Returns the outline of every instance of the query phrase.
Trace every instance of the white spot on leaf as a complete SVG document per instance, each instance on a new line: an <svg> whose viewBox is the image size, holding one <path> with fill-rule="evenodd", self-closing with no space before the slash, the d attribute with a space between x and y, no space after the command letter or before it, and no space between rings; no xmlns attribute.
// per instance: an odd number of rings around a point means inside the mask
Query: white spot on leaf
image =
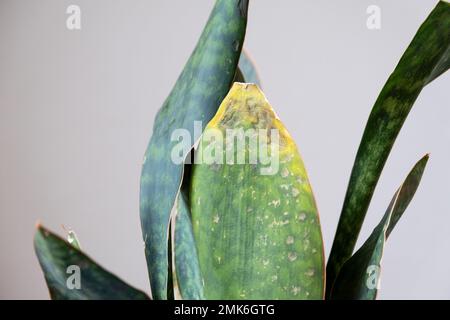
<svg viewBox="0 0 450 320"><path fill-rule="evenodd" d="M303 213L300 213L298 218L300 221L304 221L306 218L306 214L302 212Z"/></svg>
<svg viewBox="0 0 450 320"><path fill-rule="evenodd" d="M288 253L288 260L292 262L296 260L297 258L297 254L295 252L292 252Z"/></svg>
<svg viewBox="0 0 450 320"><path fill-rule="evenodd" d="M310 277L314 276L315 273L313 269L311 269L305 272L306 277L307 276Z"/></svg>
<svg viewBox="0 0 450 320"><path fill-rule="evenodd" d="M294 238L292 236L288 236L286 240L286 244L290 245L294 243Z"/></svg>

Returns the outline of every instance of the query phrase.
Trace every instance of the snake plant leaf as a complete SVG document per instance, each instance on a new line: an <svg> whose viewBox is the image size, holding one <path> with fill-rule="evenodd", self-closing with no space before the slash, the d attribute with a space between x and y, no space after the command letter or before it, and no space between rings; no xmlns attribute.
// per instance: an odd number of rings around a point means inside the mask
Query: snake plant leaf
<svg viewBox="0 0 450 320"><path fill-rule="evenodd" d="M380 278L381 262L384 249L385 243L390 234L412 199L418 187L428 159L428 155L426 155L416 164L395 194L386 212L381 221L361 248L348 260L344 264L335 282L331 292L331 299L371 300L376 299Z"/></svg>
<svg viewBox="0 0 450 320"><path fill-rule="evenodd" d="M46 281L49 289L51 298L55 300L119 300L136 299L143 300L149 298L146 294L132 287L101 267L78 249L61 238L39 225L34 238L34 245L37 256L45 276Z"/></svg>
<svg viewBox="0 0 450 320"><path fill-rule="evenodd" d="M145 251L153 297L157 299L167 299L167 293L169 257L168 249L169 221L181 183L183 172L183 162L178 163L172 159L171 154L178 141L173 141L172 135L176 129L186 129L195 140L194 127L194 121L200 121L205 124L214 116L220 103L230 89L236 70L245 34L247 18L248 0L217 0L212 12L195 49L183 70L170 94L157 114L153 128L153 133L145 155L141 176L140 209L141 224L145 246Z"/></svg>
<svg viewBox="0 0 450 320"><path fill-rule="evenodd" d="M247 50L243 49L241 55L238 66L240 68L238 68L242 74L242 80L236 82L244 82L257 84L262 89L261 82L257 69L254 62L250 56Z"/></svg>
<svg viewBox="0 0 450 320"><path fill-rule="evenodd" d="M189 193L188 187L190 183L190 164L185 164L185 172L182 184L181 191L178 196L176 205L177 213L174 219L175 231L174 243L175 257L174 265L176 284L179 294L179 298L190 300L204 299L202 278L199 266L198 257L192 227L191 216L188 203ZM247 51L243 49L240 57L238 66L234 80L234 82L251 82L260 85L259 77L252 59L248 55Z"/></svg>
<svg viewBox="0 0 450 320"><path fill-rule="evenodd" d="M371 112L356 156L335 237L327 267L327 296L336 277L344 262L351 256L366 213L383 168L398 134L404 122L414 103L424 86L444 72L450 67L450 3L440 1L421 26L392 74L383 88Z"/></svg>
<svg viewBox="0 0 450 320"><path fill-rule="evenodd" d="M175 272L180 298L187 300L200 300L205 299L203 289L202 278L198 259L198 255L192 227L191 215L189 207L188 192L190 177L190 165L186 165L186 169L181 190L177 199L177 215L173 218L175 229L174 239L175 257Z"/></svg>
<svg viewBox="0 0 450 320"><path fill-rule="evenodd" d="M214 117L206 127L195 153L195 159L192 169L189 199L194 233L204 284L204 294L207 299L324 299L324 269L323 244L318 214L314 198L304 165L294 142L257 85L251 84L235 83Z"/></svg>

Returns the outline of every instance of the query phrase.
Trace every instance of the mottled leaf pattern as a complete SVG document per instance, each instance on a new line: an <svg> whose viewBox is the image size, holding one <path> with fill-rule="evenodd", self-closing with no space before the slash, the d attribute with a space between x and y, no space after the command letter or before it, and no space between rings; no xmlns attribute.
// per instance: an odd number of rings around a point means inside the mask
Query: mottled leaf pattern
<svg viewBox="0 0 450 320"><path fill-rule="evenodd" d="M50 293L52 299L57 300L108 300L149 299L146 294L130 286L114 275L104 269L75 247L39 225L35 235L34 242L35 250L44 274ZM79 268L81 289L74 288L69 289L67 282L72 273L77 272L67 268L73 266Z"/></svg>
<svg viewBox="0 0 450 320"><path fill-rule="evenodd" d="M204 299L202 280L195 241L193 233L188 198L188 189L190 178L190 166L187 165L183 185L180 193L177 199L177 214L175 218L175 235L174 239L175 253L175 268L178 288L182 299L189 300L195 300Z"/></svg>
<svg viewBox="0 0 450 320"><path fill-rule="evenodd" d="M331 298L334 299L372 300L376 298L380 278L381 262L385 243L390 234L412 199L418 187L428 159L428 155L426 155L416 164L395 194L382 220L374 230L368 239L358 251L348 260L344 264L335 282L331 292Z"/></svg>
<svg viewBox="0 0 450 320"><path fill-rule="evenodd" d="M140 213L147 262L153 297L157 299L167 299L167 292L169 259L168 252L168 230L170 215L176 199L182 178L183 164L177 164L171 161L171 150L179 141L171 141L171 135L175 129L187 129L194 136L194 121L202 121L204 126L214 116L218 107L230 88L235 74L245 34L248 4L248 0L217 0L210 17L205 27L198 43L173 89L156 116L153 128L153 134L146 152L141 176Z"/></svg>
<svg viewBox="0 0 450 320"><path fill-rule="evenodd" d="M329 295L331 287L342 265L351 255L355 246L363 221L382 170L398 134L407 116L423 87L450 67L449 55L450 51L450 3L440 1L420 28L382 90L373 108L367 123L357 154L352 171L342 211L327 267L327 296Z"/></svg>
<svg viewBox="0 0 450 320"><path fill-rule="evenodd" d="M295 144L283 124L279 121L265 97L256 85L235 83L214 117L205 130L195 156L204 155L209 146L208 130L215 130L224 136L223 156L214 163L193 164L189 199L194 233L204 282L204 294L207 299L322 299L324 292L323 244L316 205L304 166ZM272 147L279 147L279 167L271 171L272 175L263 175L271 172L260 170L269 166L261 161L260 152L257 162L250 162L249 155L262 149L260 144L245 143L245 147L231 149L236 162L239 152L245 150L247 161L243 164L230 164L229 158L225 158L225 146L235 138L225 135L228 129L242 129L246 135L248 129L262 130L269 154L273 154ZM279 133L278 142L271 135L271 129Z"/></svg>

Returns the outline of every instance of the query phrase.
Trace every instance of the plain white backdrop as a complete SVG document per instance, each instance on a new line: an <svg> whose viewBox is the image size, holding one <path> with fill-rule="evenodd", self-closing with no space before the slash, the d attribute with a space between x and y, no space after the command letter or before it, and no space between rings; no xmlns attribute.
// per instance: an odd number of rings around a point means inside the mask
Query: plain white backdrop
<svg viewBox="0 0 450 320"><path fill-rule="evenodd" d="M149 287L139 223L139 177L143 154L150 136L154 116L169 92L193 48L213 5L213 0L147 0L121 1L0 0L0 298L48 299L48 295L43 277L33 251L32 241L36 220L63 235L62 223L76 230L84 250L101 264L135 286L148 291ZM253 0L250 5L246 47L257 63L267 97L297 142L307 166L320 211L327 256L330 249L354 158L367 118L379 92L421 23L436 4L437 0L332 0L285 1ZM450 299L450 169L450 74L445 74L424 89L403 128L385 168L367 217L359 243L363 242L382 216L394 192L415 162L426 152L432 153L429 164L416 196L390 238L384 255L380 299ZM71 3L81 7L81 30L70 31L66 27L66 9ZM381 30L368 30L366 9L370 4L381 7Z"/></svg>

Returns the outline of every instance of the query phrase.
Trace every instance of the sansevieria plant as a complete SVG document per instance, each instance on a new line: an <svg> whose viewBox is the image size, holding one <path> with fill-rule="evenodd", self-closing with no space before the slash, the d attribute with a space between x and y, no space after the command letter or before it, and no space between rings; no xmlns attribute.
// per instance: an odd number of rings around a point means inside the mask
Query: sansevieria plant
<svg viewBox="0 0 450 320"><path fill-rule="evenodd" d="M67 242L39 225L33 242L52 299L185 299L376 299L384 245L417 190L428 159L428 154L419 160L396 191L382 219L364 244L355 251L355 245L379 177L402 125L422 89L450 68L450 3L440 1L421 26L383 88L372 109L354 163L332 249L326 267L318 210L304 164L294 141L264 94L252 61L243 50L249 0L217 0L197 45L170 94L157 114L142 168L140 195L140 216L151 287L151 296L133 288L100 266L82 252L75 235L71 231ZM69 268L76 268L82 280L81 285L71 283Z"/></svg>

